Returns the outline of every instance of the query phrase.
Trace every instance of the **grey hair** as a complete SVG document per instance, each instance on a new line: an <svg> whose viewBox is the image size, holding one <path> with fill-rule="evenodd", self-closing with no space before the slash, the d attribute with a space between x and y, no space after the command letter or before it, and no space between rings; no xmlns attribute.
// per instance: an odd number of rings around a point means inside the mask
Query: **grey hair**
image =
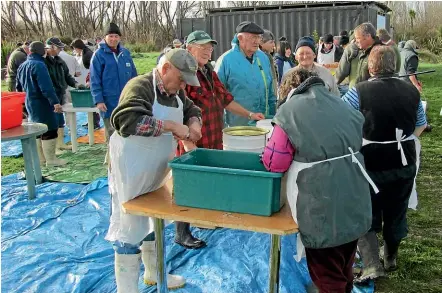
<svg viewBox="0 0 442 293"><path fill-rule="evenodd" d="M369 22L365 22L367 23L363 23L357 26L354 31L356 32L357 31L361 32L364 35L369 35L374 39L376 36L376 28Z"/></svg>

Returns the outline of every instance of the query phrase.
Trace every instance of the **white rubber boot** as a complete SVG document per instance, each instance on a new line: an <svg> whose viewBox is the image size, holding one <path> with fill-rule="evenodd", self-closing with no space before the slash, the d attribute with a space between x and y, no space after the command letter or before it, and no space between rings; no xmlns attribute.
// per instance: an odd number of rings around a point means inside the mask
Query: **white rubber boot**
<svg viewBox="0 0 442 293"><path fill-rule="evenodd" d="M41 166L46 164L46 160L43 152L42 143L41 139L36 139L37 149L39 159L40 163Z"/></svg>
<svg viewBox="0 0 442 293"><path fill-rule="evenodd" d="M142 261L144 265L145 269L144 278L144 283L147 285L155 285L157 282L157 272L155 242L153 241L144 241L141 247L142 255ZM167 287L172 290L183 287L186 283L185 279L181 276L168 274L167 277Z"/></svg>
<svg viewBox="0 0 442 293"><path fill-rule="evenodd" d="M47 167L54 166L59 166L66 165L67 161L62 159L58 159L55 152L56 150L56 138L49 140L42 140L42 146L44 155L46 159L46 165Z"/></svg>
<svg viewBox="0 0 442 293"><path fill-rule="evenodd" d="M130 255L119 254L115 253L115 273L117 288L117 293L139 293L138 287L138 283L140 270L140 261L141 253Z"/></svg>
<svg viewBox="0 0 442 293"><path fill-rule="evenodd" d="M57 147L58 150L72 150L72 146L70 145L66 145L64 142L64 128L58 128Z"/></svg>

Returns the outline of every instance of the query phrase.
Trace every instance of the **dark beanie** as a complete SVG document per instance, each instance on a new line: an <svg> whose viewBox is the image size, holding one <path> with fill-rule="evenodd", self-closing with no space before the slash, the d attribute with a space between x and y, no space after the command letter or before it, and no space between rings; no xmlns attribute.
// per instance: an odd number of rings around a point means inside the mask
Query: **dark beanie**
<svg viewBox="0 0 442 293"><path fill-rule="evenodd" d="M76 39L71 43L71 47L78 49L84 49L85 47L85 46L84 42L80 39Z"/></svg>
<svg viewBox="0 0 442 293"><path fill-rule="evenodd" d="M329 34L325 34L327 35L324 35L323 40L324 43L333 43L333 35Z"/></svg>
<svg viewBox="0 0 442 293"><path fill-rule="evenodd" d="M37 41L30 43L30 48L29 48L31 53L35 53L40 55L43 56L44 56L46 52L45 49L45 45L41 42Z"/></svg>
<svg viewBox="0 0 442 293"><path fill-rule="evenodd" d="M298 49L299 48L305 46L309 47L314 51L312 52L316 53L315 47L315 43L313 38L309 36L305 36L299 39L295 49L295 54Z"/></svg>
<svg viewBox="0 0 442 293"><path fill-rule="evenodd" d="M105 30L104 33L105 36L109 34L119 34L117 35L121 36L121 33L119 28L116 24L111 22Z"/></svg>

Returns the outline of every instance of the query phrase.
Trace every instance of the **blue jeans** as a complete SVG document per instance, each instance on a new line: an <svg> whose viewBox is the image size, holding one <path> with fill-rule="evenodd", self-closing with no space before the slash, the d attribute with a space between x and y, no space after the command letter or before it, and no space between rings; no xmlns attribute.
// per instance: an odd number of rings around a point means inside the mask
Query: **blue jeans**
<svg viewBox="0 0 442 293"><path fill-rule="evenodd" d="M137 254L141 252L140 247L142 244L142 242L135 244L124 243L119 241L114 241L112 244L114 251L118 254L125 254L130 255ZM155 235L153 231L152 233L148 234L144 240L142 241L154 241L155 239Z"/></svg>

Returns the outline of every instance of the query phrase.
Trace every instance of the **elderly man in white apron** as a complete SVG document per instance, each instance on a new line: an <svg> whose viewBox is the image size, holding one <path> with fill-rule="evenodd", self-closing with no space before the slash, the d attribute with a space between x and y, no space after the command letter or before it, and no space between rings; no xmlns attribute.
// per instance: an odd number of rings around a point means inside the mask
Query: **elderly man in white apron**
<svg viewBox="0 0 442 293"><path fill-rule="evenodd" d="M186 84L200 86L196 75L197 63L190 53L182 49L173 49L166 54L153 72L132 79L124 88L118 106L112 113L111 122L116 131L110 138L109 190L112 196L112 211L109 230L106 239L113 242L115 253L115 272L118 293L137 293L141 258L145 268L144 279L145 284L152 285L156 283L156 258L152 219L145 217L126 214L120 209L122 204L142 194L159 189L169 177L168 161L173 158L177 147L176 139L187 140L195 142L201 138L201 111L185 94L183 90ZM170 289L184 286L185 280L182 276L168 275L167 284Z"/></svg>
<svg viewBox="0 0 442 293"><path fill-rule="evenodd" d="M373 221L370 231L360 239L358 245L364 264L363 274L357 281L362 282L384 276L386 271L391 271L397 268L396 261L400 242L408 233L406 217L408 203L416 172L416 151L415 140L426 127L426 120L418 90L412 85L393 76L396 62L394 50L388 46L374 46L371 52L368 61L369 72L372 77L367 81L359 83L344 96L343 100L362 113L365 117L365 122L363 128L363 147L360 151L364 156L367 171L379 189L378 195L371 190ZM378 242L376 234L382 231L384 241L384 266L380 263Z"/></svg>
<svg viewBox="0 0 442 293"><path fill-rule="evenodd" d="M263 162L267 169L273 172L287 172L287 197L294 220L299 224L299 236L301 249L297 251L298 260L304 247L311 279L320 292L351 293L353 286L353 273L352 269L357 246L357 240L369 230L371 222L371 207L369 185L371 181L363 167L363 156L358 152L362 145L362 134L363 116L343 103L340 98L329 91L324 82L317 74L302 68L295 68L285 75L281 88L286 88L287 83L293 88L279 107L273 120L274 129L263 155Z"/></svg>

